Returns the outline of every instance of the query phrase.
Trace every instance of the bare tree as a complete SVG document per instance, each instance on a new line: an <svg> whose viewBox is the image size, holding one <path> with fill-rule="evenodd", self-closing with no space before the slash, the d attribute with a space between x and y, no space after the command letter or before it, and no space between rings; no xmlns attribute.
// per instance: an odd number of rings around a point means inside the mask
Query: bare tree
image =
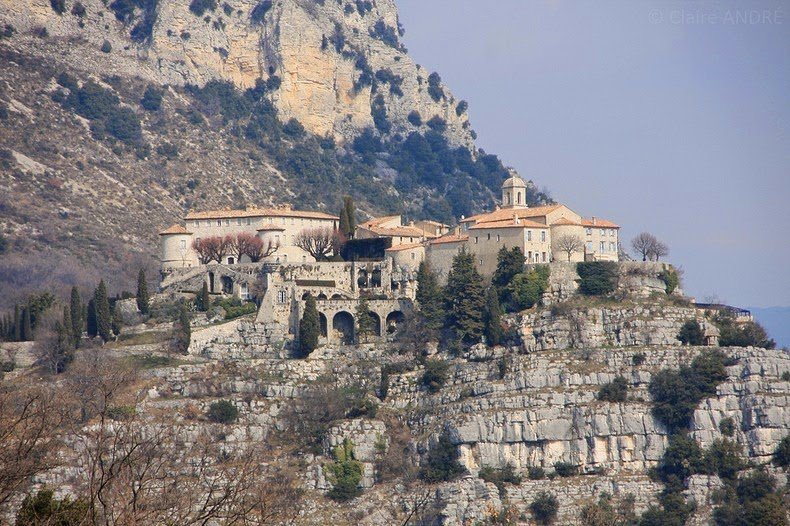
<svg viewBox="0 0 790 526"><path fill-rule="evenodd" d="M318 261L324 261L328 260L330 255L336 250L340 243L340 237L337 232L327 228L314 228L302 231L296 238L295 245L307 252Z"/></svg>
<svg viewBox="0 0 790 526"><path fill-rule="evenodd" d="M658 261L661 257L665 257L669 255L669 247L662 242L656 240L655 244L648 255L649 260Z"/></svg>
<svg viewBox="0 0 790 526"><path fill-rule="evenodd" d="M642 232L632 239L631 244L636 253L642 256L642 261L647 261L654 248L658 242L657 238L653 235L646 232Z"/></svg>
<svg viewBox="0 0 790 526"><path fill-rule="evenodd" d="M252 262L257 262L275 252L279 247L279 243L270 240L265 244L259 237L249 233L240 233L232 240L232 253L236 254L240 261L242 255L247 255Z"/></svg>
<svg viewBox="0 0 790 526"><path fill-rule="evenodd" d="M195 238L192 243L192 249L197 253L200 263L205 265L209 263L212 259L213 252L211 248L212 238Z"/></svg>
<svg viewBox="0 0 790 526"><path fill-rule="evenodd" d="M573 253L581 251L584 245L582 240L579 236L571 234L566 234L559 237L557 241L557 246L559 249L567 254L568 261L571 261Z"/></svg>

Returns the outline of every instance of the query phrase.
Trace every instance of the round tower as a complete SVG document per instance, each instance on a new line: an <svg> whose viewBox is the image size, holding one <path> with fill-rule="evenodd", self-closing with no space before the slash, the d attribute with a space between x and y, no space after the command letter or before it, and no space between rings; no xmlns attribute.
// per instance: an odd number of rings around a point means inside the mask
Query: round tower
<svg viewBox="0 0 790 526"><path fill-rule="evenodd" d="M509 169L510 177L505 180L502 186L502 208L525 208L528 206L526 202L527 188L527 184L518 175L515 170Z"/></svg>

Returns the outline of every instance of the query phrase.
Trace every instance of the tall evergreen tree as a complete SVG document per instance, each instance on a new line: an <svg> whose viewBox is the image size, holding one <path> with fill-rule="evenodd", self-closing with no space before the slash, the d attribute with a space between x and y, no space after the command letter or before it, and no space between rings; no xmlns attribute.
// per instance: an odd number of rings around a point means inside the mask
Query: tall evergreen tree
<svg viewBox="0 0 790 526"><path fill-rule="evenodd" d="M444 324L445 320L445 316L444 303L440 286L438 284L437 278L427 262L423 261L419 266L417 276L417 283L416 300L418 304L420 312L425 321L427 328L434 331L440 330Z"/></svg>
<svg viewBox="0 0 790 526"><path fill-rule="evenodd" d="M201 291L198 296L196 304L199 311L204 312L208 311L211 307L211 301L207 284L204 280Z"/></svg>
<svg viewBox="0 0 790 526"><path fill-rule="evenodd" d="M504 246L499 249L497 256L497 267L492 277L492 284L496 286L499 290L504 290L510 283L515 275L522 273L525 269L525 258L523 253L519 247L514 247L509 250Z"/></svg>
<svg viewBox="0 0 790 526"><path fill-rule="evenodd" d="M367 340L368 336L373 335L375 331L375 320L370 310L367 300L363 299L358 304L356 311L357 323L357 334L361 336L365 342Z"/></svg>
<svg viewBox="0 0 790 526"><path fill-rule="evenodd" d="M473 256L463 248L454 258L452 268L448 275L448 282L445 290L446 306L448 312L447 321L447 326L453 333L457 340L466 344L473 344L478 343L483 335L484 327L483 315L486 303L484 286L482 277L475 267Z"/></svg>
<svg viewBox="0 0 790 526"><path fill-rule="evenodd" d="M179 311L178 317L174 325L174 344L176 351L182 354L187 354L191 340L191 316L185 305L181 305Z"/></svg>
<svg viewBox="0 0 790 526"><path fill-rule="evenodd" d="M350 233L350 222L348 217L348 213L345 205L340 209L339 220L339 231L343 234L348 237Z"/></svg>
<svg viewBox="0 0 790 526"><path fill-rule="evenodd" d="M102 279L94 293L94 305L96 317L97 334L102 338L103 342L109 341L112 336L112 319L106 285Z"/></svg>
<svg viewBox="0 0 790 526"><path fill-rule="evenodd" d="M79 347L83 329L83 320L82 313L83 309L79 292L76 286L73 286L71 291L70 304L71 324L70 328L75 348Z"/></svg>
<svg viewBox="0 0 790 526"><path fill-rule="evenodd" d="M315 298L308 294L305 303L305 309L299 324L299 350L301 357L305 357L317 348L320 331L320 319Z"/></svg>
<svg viewBox="0 0 790 526"><path fill-rule="evenodd" d="M92 337L96 337L98 334L98 329L95 298L93 296L89 301L87 305L86 312L86 329L88 336Z"/></svg>
<svg viewBox="0 0 790 526"><path fill-rule="evenodd" d="M31 313L29 307L25 307L22 311L22 316L21 341L33 341L34 338L33 333L31 319Z"/></svg>
<svg viewBox="0 0 790 526"><path fill-rule="evenodd" d="M19 306L15 304L14 308L13 339L15 341L22 341L22 323L21 312Z"/></svg>
<svg viewBox="0 0 790 526"><path fill-rule="evenodd" d="M346 213L348 220L348 237L353 238L354 233L356 226L356 214L355 205L352 196L344 196L344 209Z"/></svg>
<svg viewBox="0 0 790 526"><path fill-rule="evenodd" d="M62 373L73 359L74 344L72 330L72 318L69 307L65 306L63 310L63 320L56 322L55 327L56 338L55 347L52 351L53 355L53 360L52 367L55 374Z"/></svg>
<svg viewBox="0 0 790 526"><path fill-rule="evenodd" d="M147 287L146 277L143 269L140 269L138 276L136 301L139 311L143 314L148 314L150 299Z"/></svg>
<svg viewBox="0 0 790 526"><path fill-rule="evenodd" d="M493 346L501 344L504 334L501 318L502 314L502 310L498 293L496 287L491 285L486 294L485 329L485 336L488 344Z"/></svg>
<svg viewBox="0 0 790 526"><path fill-rule="evenodd" d="M120 301L115 301L112 313L112 321L111 326L113 335L116 336L120 335L122 328L122 314L120 308Z"/></svg>

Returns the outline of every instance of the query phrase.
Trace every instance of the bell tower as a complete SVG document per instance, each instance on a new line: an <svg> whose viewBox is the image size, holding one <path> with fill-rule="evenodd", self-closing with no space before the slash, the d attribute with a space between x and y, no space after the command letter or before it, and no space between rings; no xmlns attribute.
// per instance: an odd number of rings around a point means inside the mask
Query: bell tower
<svg viewBox="0 0 790 526"><path fill-rule="evenodd" d="M502 208L527 208L526 195L527 185L518 175L513 169L509 169L510 177L503 182L502 189Z"/></svg>

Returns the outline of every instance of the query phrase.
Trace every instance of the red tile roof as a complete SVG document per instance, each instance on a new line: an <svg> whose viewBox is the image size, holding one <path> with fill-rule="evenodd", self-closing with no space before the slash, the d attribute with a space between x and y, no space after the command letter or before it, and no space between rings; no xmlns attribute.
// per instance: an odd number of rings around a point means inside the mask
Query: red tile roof
<svg viewBox="0 0 790 526"><path fill-rule="evenodd" d="M290 217L316 219L338 220L339 217L321 212L309 211L299 211L288 208L257 208L249 207L244 210L213 210L197 212L189 212L184 219L188 220L203 219L224 219L254 217Z"/></svg>
<svg viewBox="0 0 790 526"><path fill-rule="evenodd" d="M165 230L160 232L159 235L170 235L181 234L192 235L192 232L187 231L183 226L175 224Z"/></svg>

